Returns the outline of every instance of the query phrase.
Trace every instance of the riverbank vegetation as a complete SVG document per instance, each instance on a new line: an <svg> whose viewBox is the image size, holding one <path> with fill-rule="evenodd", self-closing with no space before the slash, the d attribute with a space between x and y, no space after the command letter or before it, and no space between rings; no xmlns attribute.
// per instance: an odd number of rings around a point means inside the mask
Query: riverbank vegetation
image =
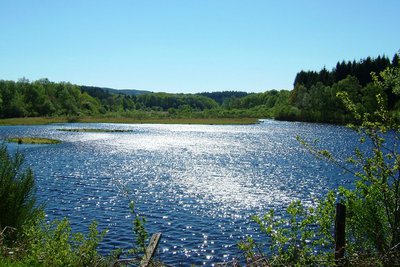
<svg viewBox="0 0 400 267"><path fill-rule="evenodd" d="M354 177L354 190L342 186L328 193L325 199L318 200L316 207L307 207L298 201L291 203L286 210L286 214L277 216L274 210L270 210L265 216L252 218L258 225L261 233L267 236L269 242L257 242L250 237L239 244L248 259L257 262L257 266L400 266L400 150L400 125L397 118L387 110L387 101L382 93L378 93L375 97L377 106L373 113L366 113L364 107L355 103L348 92L339 92L337 96L352 116L355 124L348 125L359 134L359 147L355 149L353 156L346 159L337 158L328 151L319 149L316 140L305 140L298 136L299 141L311 153L322 160L326 160L333 164L338 166ZM398 67L387 69L379 74L372 74L373 83L383 93L389 86L393 86L393 93L400 97L400 72ZM335 202L341 203L346 209L343 224L345 224L345 241L338 251L334 251L336 241L333 235L335 224Z"/></svg>
<svg viewBox="0 0 400 267"><path fill-rule="evenodd" d="M0 266L16 266L20 267L37 266L95 266L99 267L122 266L133 261L139 262L144 254L147 233L144 227L145 220L135 210L132 202L130 208L134 216L133 225L133 233L136 238L136 245L132 244L132 249L128 250L117 249L106 255L100 254L97 249L107 230L99 231L97 222L93 221L90 225L87 234L72 231L70 223L67 218L60 220L50 220L46 217L42 206L36 203L35 191L35 178L30 168L23 168L23 155L19 153L10 156L4 143L0 147L0 258ZM129 256L131 260L119 261L120 255Z"/></svg>
<svg viewBox="0 0 400 267"><path fill-rule="evenodd" d="M78 233L72 234L68 220L54 221L48 222L45 218L43 210L41 206L36 205L35 194L35 182L33 174L31 170L22 168L23 161L23 157L19 152L12 156L8 154L6 146L3 144L0 148L0 185L0 266L110 266L110 259L101 256L97 253L96 248L105 232L98 232L96 222L90 226L88 236Z"/></svg>
<svg viewBox="0 0 400 267"><path fill-rule="evenodd" d="M346 123L352 121L352 117L343 104L336 97L337 92L347 92L351 100L365 112L372 113L378 104L375 98L375 94L381 94L386 108L396 116L400 118L400 98L394 91L394 86L388 86L384 88L377 86L370 74L374 72L378 74L387 69L397 69L400 57L396 54L391 61L387 56L379 56L375 58L368 57L358 61L338 62L331 71L324 68L319 71L300 71L295 77L293 90L271 90L261 93L250 93L233 91L213 92L207 92L195 94L176 94L126 90L120 91L103 88L74 85L66 82L55 83L45 79L30 82L23 78L16 82L12 81L0 80L0 120L0 125L7 125L19 122L25 124L33 123L72 122L78 121L83 122L91 121L141 123L177 123L187 120L191 123L205 122L211 119L248 119L271 118L286 120L337 123ZM19 121L11 118L33 118ZM210 124L223 124L223 121L214 122Z"/></svg>

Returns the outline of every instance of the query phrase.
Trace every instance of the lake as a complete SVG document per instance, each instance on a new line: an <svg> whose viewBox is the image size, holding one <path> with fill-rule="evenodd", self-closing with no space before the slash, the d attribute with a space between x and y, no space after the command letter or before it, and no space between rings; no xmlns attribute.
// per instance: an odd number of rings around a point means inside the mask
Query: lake
<svg viewBox="0 0 400 267"><path fill-rule="evenodd" d="M92 220L97 219L100 228L109 230L100 248L104 253L117 247L130 248L134 242L132 231L132 216L129 210L129 201L134 200L138 212L147 218L146 227L150 233L163 232L157 257L169 265L211 265L218 262L229 261L238 256L237 243L248 235L257 236L256 226L250 219L251 215L262 214L273 208L279 213L293 200L302 200L308 205L313 205L315 199L324 196L327 191L340 185L351 186L352 177L344 174L342 170L324 161L316 160L296 139L296 135L310 141L318 140L317 146L331 151L336 155L344 158L352 153L357 140L354 132L341 126L263 120L257 125L153 125L131 124L57 124L42 126L0 126L0 138L20 136L38 136L63 140L61 145L8 145L10 152L21 151L26 157L26 165L32 168L36 177L38 203L44 203L49 218L70 218L74 230L85 231ZM130 130L130 132L100 133L59 131L60 128L92 128Z"/></svg>

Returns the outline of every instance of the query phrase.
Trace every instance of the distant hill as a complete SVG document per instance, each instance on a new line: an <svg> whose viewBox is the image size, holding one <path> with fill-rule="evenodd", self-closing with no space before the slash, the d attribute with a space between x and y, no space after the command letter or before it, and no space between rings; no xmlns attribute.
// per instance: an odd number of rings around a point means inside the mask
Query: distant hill
<svg viewBox="0 0 400 267"><path fill-rule="evenodd" d="M138 95L152 93L151 91L142 90L132 89L116 89L103 87L89 86L80 86L81 90L88 92L95 92L102 91L115 94L134 95Z"/></svg>

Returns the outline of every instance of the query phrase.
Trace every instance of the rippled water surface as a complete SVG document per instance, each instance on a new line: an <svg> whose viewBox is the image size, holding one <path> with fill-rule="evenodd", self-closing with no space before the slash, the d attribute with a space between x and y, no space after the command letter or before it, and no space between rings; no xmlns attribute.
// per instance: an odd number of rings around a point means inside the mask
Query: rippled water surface
<svg viewBox="0 0 400 267"><path fill-rule="evenodd" d="M149 232L163 232L158 254L161 260L171 265L206 265L231 260L239 254L235 244L247 235L255 235L255 226L250 219L250 215L266 213L272 207L279 212L292 200L300 199L312 205L314 199L326 193L329 189L348 184L351 179L327 163L317 160L304 149L294 137L298 135L310 141L318 139L317 145L330 150L343 157L350 154L354 146L354 133L343 127L318 124L279 122L266 120L257 125L235 126L189 125L91 124L61 124L45 126L20 126L0 127L0 137L36 136L60 139L64 143L57 145L23 145L9 144L10 151L21 150L25 155L27 164L34 170L38 187L37 196L40 203L46 203L46 213L52 218L69 217L75 230L85 231L93 218L98 221L101 229L110 229L100 248L105 252L117 247L128 248L133 244L132 219L129 209L129 201L134 200L138 211L146 217ZM96 128L133 130L128 132L103 133L67 132L59 131L60 128Z"/></svg>

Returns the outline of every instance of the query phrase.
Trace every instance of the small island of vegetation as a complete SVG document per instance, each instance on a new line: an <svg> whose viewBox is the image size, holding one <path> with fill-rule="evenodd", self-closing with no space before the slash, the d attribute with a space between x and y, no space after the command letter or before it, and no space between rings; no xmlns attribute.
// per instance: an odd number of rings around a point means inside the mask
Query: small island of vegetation
<svg viewBox="0 0 400 267"><path fill-rule="evenodd" d="M105 129L87 128L78 128L74 129L68 128L63 129L61 128L56 130L59 130L57 131L74 132L86 132L103 133L110 133L110 132L114 133L119 132L117 133L126 132L132 132L132 130L111 129Z"/></svg>
<svg viewBox="0 0 400 267"><path fill-rule="evenodd" d="M21 144L58 144L62 142L59 140L46 138L38 137L15 137L13 138L8 138L7 141L9 142Z"/></svg>

